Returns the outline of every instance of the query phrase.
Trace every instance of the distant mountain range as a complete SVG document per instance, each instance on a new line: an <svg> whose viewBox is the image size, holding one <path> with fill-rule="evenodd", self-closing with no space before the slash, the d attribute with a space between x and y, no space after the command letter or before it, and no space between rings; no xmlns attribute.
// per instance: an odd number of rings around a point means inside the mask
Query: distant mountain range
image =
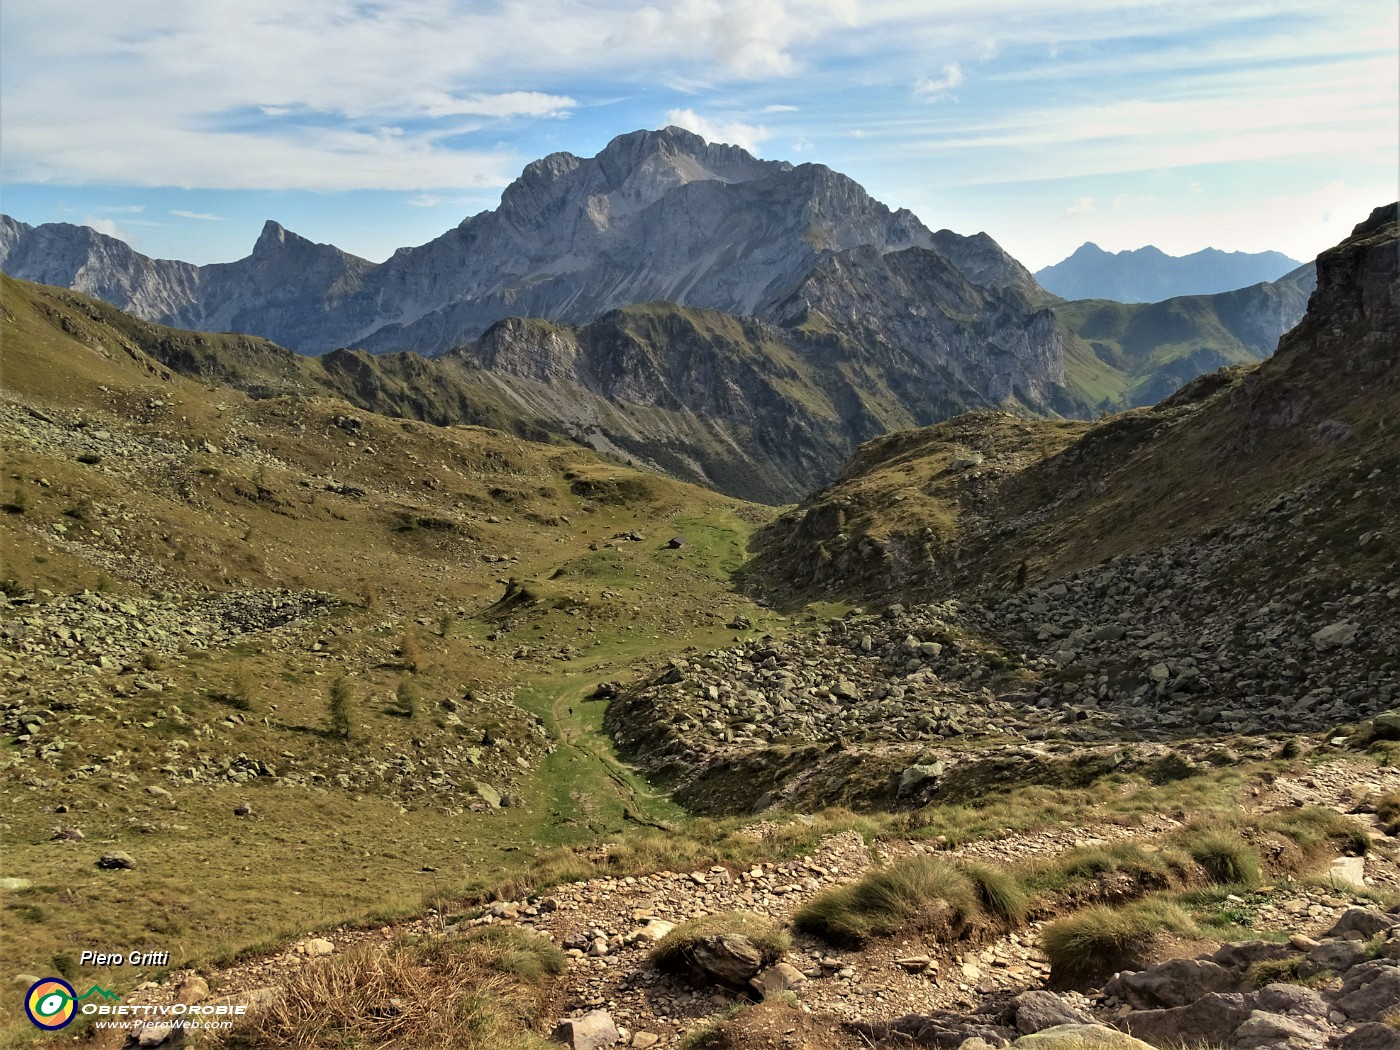
<svg viewBox="0 0 1400 1050"><path fill-rule="evenodd" d="M438 238L375 264L267 224L248 258L206 266L149 258L89 228L57 223L33 226L0 216L0 270L14 277L82 292L161 326L263 337L280 346L240 342L233 351L209 355L186 333L134 332L127 338L174 368L207 372L257 393L329 391L372 409L443 422L486 423L528 435L561 435L643 465L750 499L785 503L829 478L857 444L889 431L937 422L972 408L1081 418L1167 394L1202 371L1264 357L1303 313L1311 278L1153 306L1061 303L989 236L929 230L909 211L891 211L847 177L820 165L765 161L676 128L623 134L592 159L559 152L534 163L504 192L500 208L474 216ZM280 347L324 358L324 367L306 368Z"/></svg>
<svg viewBox="0 0 1400 1050"><path fill-rule="evenodd" d="M1153 246L1114 253L1105 251L1092 243L1085 243L1065 260L1037 271L1034 278L1047 290L1065 299L1107 299L1125 303L1154 302L1185 295L1203 295L1228 291L1263 282L1272 282L1300 266L1300 262L1274 251L1260 253L1224 252L1210 247L1183 257L1170 256Z"/></svg>

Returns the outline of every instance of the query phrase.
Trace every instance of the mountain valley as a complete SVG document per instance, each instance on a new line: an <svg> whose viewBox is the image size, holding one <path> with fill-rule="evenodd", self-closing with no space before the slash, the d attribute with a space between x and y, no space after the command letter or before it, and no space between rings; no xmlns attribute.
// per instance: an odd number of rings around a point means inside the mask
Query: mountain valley
<svg viewBox="0 0 1400 1050"><path fill-rule="evenodd" d="M158 324L258 336L323 361L334 390L369 407L438 422L478 423L565 436L599 451L743 498L773 504L790 502L829 480L861 441L979 408L1075 418L1153 403L1206 371L1265 358L1302 315L1313 276L1310 265L1272 284L1148 305L1058 301L990 237L929 230L908 211L891 211L848 178L821 165L764 161L677 128L619 136L593 159L557 153L534 163L505 191L500 208L377 265L299 237L270 221L247 259L207 266L151 259L90 228L59 224L34 227L0 216L0 269L12 277L71 288ZM319 370L279 356L280 377L326 386ZM264 345L255 372L272 360Z"/></svg>
<svg viewBox="0 0 1400 1050"><path fill-rule="evenodd" d="M592 161L558 154L530 166L496 211L382 268L510 241L516 254L472 261L517 280L472 297L426 282L392 330L364 328L380 267L266 231L267 328L259 335L181 331L164 321L223 328L248 308L229 271L133 261L102 240L65 259L57 230L8 226L6 266L84 290L0 278L4 565L0 575L0 920L6 965L4 1045L37 1045L20 997L46 974L113 987L125 1004L251 1004L226 1032L102 1030L86 1018L43 1046L267 1047L726 1047L1175 1048L1389 1050L1400 1005L1400 592L1394 420L1400 403L1400 231L1395 204L1379 208L1344 242L1276 283L1147 304L1057 301L988 238L930 232L819 165L787 166L667 131L620 138ZM108 943L172 956L170 966L85 967L80 951ZM683 213L673 262L639 216ZM569 264L524 218L548 214L579 248ZM646 250L626 277L597 262Z"/></svg>

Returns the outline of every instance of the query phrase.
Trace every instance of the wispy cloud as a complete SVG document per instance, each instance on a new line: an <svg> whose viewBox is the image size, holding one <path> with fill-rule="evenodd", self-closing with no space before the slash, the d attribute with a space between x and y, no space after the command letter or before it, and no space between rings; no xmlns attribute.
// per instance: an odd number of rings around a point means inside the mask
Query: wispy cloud
<svg viewBox="0 0 1400 1050"><path fill-rule="evenodd" d="M1084 196L1076 199L1074 203L1065 211L1065 215L1071 217L1091 214L1095 209L1095 198L1091 196Z"/></svg>
<svg viewBox="0 0 1400 1050"><path fill-rule="evenodd" d="M762 112L766 114L787 113L799 112L799 107L794 105L780 104L772 104L764 107Z"/></svg>
<svg viewBox="0 0 1400 1050"><path fill-rule="evenodd" d="M208 221L224 221L224 217L210 213L204 213L180 209L172 209L169 214L186 219Z"/></svg>
<svg viewBox="0 0 1400 1050"><path fill-rule="evenodd" d="M718 120L702 116L691 109L670 109L666 116L666 123L692 131L711 142L737 145L751 152L757 152L758 145L772 135L763 125L753 125L737 121Z"/></svg>
<svg viewBox="0 0 1400 1050"><path fill-rule="evenodd" d="M953 63L944 67L942 75L935 78L925 76L917 79L913 90L915 97L925 101L932 101L942 97L965 82L965 76L959 64Z"/></svg>

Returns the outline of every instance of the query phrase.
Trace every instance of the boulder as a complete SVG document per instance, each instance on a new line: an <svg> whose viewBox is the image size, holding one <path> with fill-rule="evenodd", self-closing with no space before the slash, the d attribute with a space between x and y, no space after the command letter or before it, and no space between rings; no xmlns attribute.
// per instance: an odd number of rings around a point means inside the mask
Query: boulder
<svg viewBox="0 0 1400 1050"><path fill-rule="evenodd" d="M1348 975L1332 1006L1354 1021L1381 1021L1400 1008L1400 968L1387 963L1375 963Z"/></svg>
<svg viewBox="0 0 1400 1050"><path fill-rule="evenodd" d="M929 781L937 778L943 774L944 768L942 761L929 764L918 764L907 767L901 774L898 786L898 796L903 797L913 793Z"/></svg>
<svg viewBox="0 0 1400 1050"><path fill-rule="evenodd" d="M1018 1032L1029 1035L1060 1026L1091 1024L1091 1018L1074 1008L1054 993L1041 990L1031 990L1020 994L1013 1001L1009 1011L1012 1023Z"/></svg>
<svg viewBox="0 0 1400 1050"><path fill-rule="evenodd" d="M706 936L697 939L688 952L694 965L715 981L737 987L743 987L763 968L764 960L762 952L744 935L724 933Z"/></svg>
<svg viewBox="0 0 1400 1050"><path fill-rule="evenodd" d="M1347 910L1325 936L1329 938L1339 937L1353 931L1368 939L1379 933L1387 932L1400 926L1400 918L1363 908L1352 907Z"/></svg>
<svg viewBox="0 0 1400 1050"><path fill-rule="evenodd" d="M1305 1047L1320 1046L1325 1040L1328 1031L1315 1022L1262 1011L1255 1011L1236 1030L1232 1039L1232 1046L1237 1050L1256 1050L1263 1047Z"/></svg>
<svg viewBox="0 0 1400 1050"><path fill-rule="evenodd" d="M1299 985L1286 983L1274 983L1266 986L1258 991L1254 997L1254 1002L1257 1008L1268 1012L1287 1015L1325 1017L1328 1013L1328 1007L1322 996L1316 990Z"/></svg>
<svg viewBox="0 0 1400 1050"><path fill-rule="evenodd" d="M1096 1024L1066 1024L1049 1028L1017 1039L1012 1045L1017 1050L1149 1050L1149 1044L1122 1032Z"/></svg>
<svg viewBox="0 0 1400 1050"><path fill-rule="evenodd" d="M1367 1022L1358 1025L1351 1031L1333 1041L1331 1045L1337 1050L1400 1050L1400 1030L1388 1024L1377 1022Z"/></svg>
<svg viewBox="0 0 1400 1050"><path fill-rule="evenodd" d="M1164 1009L1134 1011L1123 1018L1119 1024L1132 1035L1160 1047L1176 1047L1185 1044L1209 1044L1220 1046L1228 1042L1235 1031L1253 1012L1253 1006L1239 993L1211 993L1190 1005Z"/></svg>
<svg viewBox="0 0 1400 1050"><path fill-rule="evenodd" d="M119 851L113 851L102 855L95 864L100 868L112 870L131 869L136 868L136 862L130 855Z"/></svg>
<svg viewBox="0 0 1400 1050"><path fill-rule="evenodd" d="M187 1006L201 1002L209 996L210 991L208 983L203 978L196 975L189 975L179 985L176 992L178 1001Z"/></svg>
<svg viewBox="0 0 1400 1050"><path fill-rule="evenodd" d="M764 998L794 990L807 981L806 976L794 966L784 962L780 962L763 971L749 981L749 985L757 994Z"/></svg>
<svg viewBox="0 0 1400 1050"><path fill-rule="evenodd" d="M1323 650L1344 647L1351 644L1355 638L1358 631L1358 625L1349 621L1339 621L1319 629L1311 635L1311 640L1316 649Z"/></svg>
<svg viewBox="0 0 1400 1050"><path fill-rule="evenodd" d="M1122 973L1108 983L1104 990L1137 1009L1163 1009L1188 1005L1208 993L1238 991L1241 978L1224 967L1208 960L1192 959L1174 959L1138 973Z"/></svg>
<svg viewBox="0 0 1400 1050"><path fill-rule="evenodd" d="M621 1037L611 1016L607 1011L594 1010L578 1018L567 1018L560 1022L551 1034L551 1038L575 1050L598 1050L616 1045Z"/></svg>

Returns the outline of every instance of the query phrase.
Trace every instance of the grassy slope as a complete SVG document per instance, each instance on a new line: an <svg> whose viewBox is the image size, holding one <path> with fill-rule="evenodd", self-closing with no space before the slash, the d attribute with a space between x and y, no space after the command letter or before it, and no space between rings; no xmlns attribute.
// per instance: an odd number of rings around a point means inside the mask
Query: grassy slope
<svg viewBox="0 0 1400 1050"><path fill-rule="evenodd" d="M1012 582L1019 562L1028 561L1032 579L1057 576L1129 551L1144 550L1236 519L1259 503L1312 479L1320 485L1310 532L1323 535L1328 553L1344 561L1387 558L1388 544L1357 550L1356 537L1395 527L1390 480L1400 466L1389 426L1400 403L1396 385L1396 326L1393 320L1358 319L1355 304L1338 293L1333 305L1290 331L1276 355L1258 366L1203 377L1160 405L1126 412L1095 424L1025 420L992 413L969 414L934 427L880 438L863 446L835 483L757 534L750 578L775 594L872 594L907 584ZM1393 285L1395 223L1380 224L1320 258L1346 287ZM987 458L974 469L952 466L973 451ZM1348 435L1341 441L1322 436L1339 428ZM1383 292L1372 292L1372 304L1387 302Z"/></svg>
<svg viewBox="0 0 1400 1050"><path fill-rule="evenodd" d="M731 591L729 578L763 509L610 463L578 449L534 444L478 427L440 428L353 411L363 428L350 432L333 425L351 406L312 394L252 400L238 390L186 380L138 349L98 310L69 310L60 296L4 282L4 395L38 407L52 422L2 429L5 497L23 491L24 512L0 515L1 575L27 590L64 594L100 586L111 598L149 597L158 589L189 597L251 587L315 588L335 595L340 607L291 631L289 647L176 653L155 676L168 684L162 693L118 697L134 677L107 672L85 682L36 668L10 695L56 709L47 728L70 743L54 764L23 758L9 736L0 755L4 874L34 884L0 901L6 960L14 971L48 972L78 948L113 944L170 950L178 963L209 959L318 925L421 908L425 899L507 879L542 849L621 835L627 809L649 820L676 815L614 761L599 731L600 704L579 702L598 681L625 676L632 662L690 644L713 647L735 636L724 624L741 610L763 630L782 625ZM513 785L522 805L481 815L434 791L339 788L334 771L405 753L421 765L494 731L510 756L536 716L562 745ZM243 753L285 769L327 770L326 787L297 789L268 782L189 784L160 772L176 739L216 755ZM70 422L79 414L134 449L181 441L189 451L112 453L88 465L54 442L87 439ZM349 746L323 735L326 685L336 673L348 674L356 695L357 742ZM509 576L527 581L538 600L503 615L485 616ZM446 722L437 701L465 692L518 699L518 704L463 704L460 729ZM417 718L395 716L392 692L407 677L423 695ZM216 697L240 673L249 685L251 712L238 712ZM110 848L136 856L136 872L101 872L92 862ZM415 631L422 665L410 676L396 652L407 630ZM57 823L83 828L84 843L50 842ZM191 345L221 357L220 338L185 334ZM327 478L365 490L359 499L324 491ZM67 778L92 755L105 770L94 777ZM267 346L252 346L279 366L303 368ZM453 523L450 529L404 528L419 517ZM252 819L232 815L241 800L253 803ZM646 532L645 541L612 541L632 529ZM124 970L110 973L122 988L138 979ZM150 796L144 787L165 786L173 798ZM86 500L83 521L64 513Z"/></svg>

